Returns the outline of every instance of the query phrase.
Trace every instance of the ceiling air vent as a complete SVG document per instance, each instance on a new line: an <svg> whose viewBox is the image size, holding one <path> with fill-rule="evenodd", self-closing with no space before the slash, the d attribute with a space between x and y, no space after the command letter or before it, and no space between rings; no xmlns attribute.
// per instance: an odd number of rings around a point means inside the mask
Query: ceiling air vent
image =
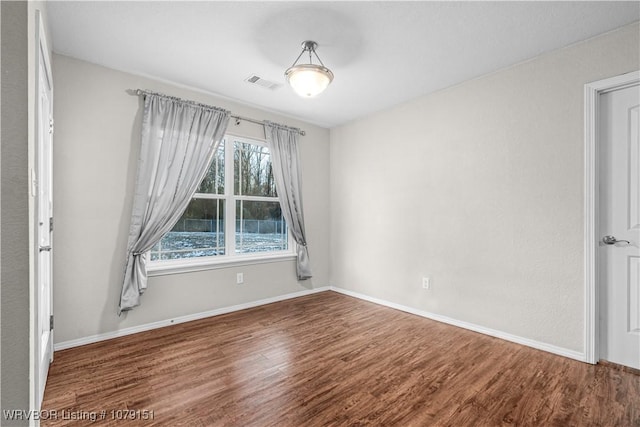
<svg viewBox="0 0 640 427"><path fill-rule="evenodd" d="M256 75L251 75L245 79L246 82L255 85L268 89L274 90L282 86L281 85L281 84L269 81L260 77Z"/></svg>

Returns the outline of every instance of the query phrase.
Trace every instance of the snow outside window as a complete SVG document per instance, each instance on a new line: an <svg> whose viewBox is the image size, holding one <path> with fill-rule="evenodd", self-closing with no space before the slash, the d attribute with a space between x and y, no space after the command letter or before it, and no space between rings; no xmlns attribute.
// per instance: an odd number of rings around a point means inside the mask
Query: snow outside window
<svg viewBox="0 0 640 427"><path fill-rule="evenodd" d="M208 171L183 215L175 225L150 252L151 263L157 265L172 261L199 259L232 259L239 257L273 255L291 252L287 228L278 200L269 151L265 142L227 135L220 144Z"/></svg>

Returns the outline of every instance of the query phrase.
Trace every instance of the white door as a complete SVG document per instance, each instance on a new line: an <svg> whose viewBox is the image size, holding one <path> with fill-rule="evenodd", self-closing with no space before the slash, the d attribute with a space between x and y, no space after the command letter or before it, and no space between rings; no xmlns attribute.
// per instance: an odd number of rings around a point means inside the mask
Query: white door
<svg viewBox="0 0 640 427"><path fill-rule="evenodd" d="M36 386L36 407L40 410L50 363L53 357L52 304L52 230L53 223L52 160L53 127L52 80L46 42L41 24L39 26L38 42L39 50L36 81L37 83L36 140L36 203L37 227L36 231L37 257L37 294L35 299L37 307L34 322L36 326L36 369L37 373Z"/></svg>
<svg viewBox="0 0 640 427"><path fill-rule="evenodd" d="M600 117L599 129L600 153L600 193L599 228L601 236L599 250L600 268L600 358L618 364L640 369L640 89L640 85L636 85L602 94L599 99Z"/></svg>

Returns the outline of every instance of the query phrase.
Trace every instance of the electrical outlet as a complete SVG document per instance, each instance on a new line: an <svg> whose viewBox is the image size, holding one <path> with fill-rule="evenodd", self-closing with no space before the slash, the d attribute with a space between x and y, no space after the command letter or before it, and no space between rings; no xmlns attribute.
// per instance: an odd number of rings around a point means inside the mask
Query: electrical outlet
<svg viewBox="0 0 640 427"><path fill-rule="evenodd" d="M430 290L431 288L431 281L429 277L423 277L422 280L422 285L423 289Z"/></svg>
<svg viewBox="0 0 640 427"><path fill-rule="evenodd" d="M237 278L236 283L239 284L243 284L244 282L243 273L237 273Z"/></svg>

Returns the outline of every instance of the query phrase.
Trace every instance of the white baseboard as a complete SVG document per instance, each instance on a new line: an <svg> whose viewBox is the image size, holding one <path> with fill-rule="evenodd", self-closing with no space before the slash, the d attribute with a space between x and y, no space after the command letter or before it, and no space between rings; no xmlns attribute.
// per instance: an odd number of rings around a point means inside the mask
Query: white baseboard
<svg viewBox="0 0 640 427"><path fill-rule="evenodd" d="M57 351L124 336L182 323L233 312L286 300L330 290L330 286L326 286L292 293L236 305L188 315L117 330L113 331L58 343L54 344L54 350Z"/></svg>
<svg viewBox="0 0 640 427"><path fill-rule="evenodd" d="M145 324L58 343L54 345L54 350L57 351L142 332L191 321L256 307L303 296L331 290L346 295L444 323L537 349L584 362L586 362L586 355L583 353L521 337L459 320L398 304L334 286L327 286L310 290L306 290L264 299L236 305Z"/></svg>
<svg viewBox="0 0 640 427"><path fill-rule="evenodd" d="M444 323L487 335L533 348L580 361L587 362L586 354L572 350L514 335L501 331L492 329L448 317L409 307L369 296L334 286L330 286L331 290L340 293L387 307L399 310Z"/></svg>

